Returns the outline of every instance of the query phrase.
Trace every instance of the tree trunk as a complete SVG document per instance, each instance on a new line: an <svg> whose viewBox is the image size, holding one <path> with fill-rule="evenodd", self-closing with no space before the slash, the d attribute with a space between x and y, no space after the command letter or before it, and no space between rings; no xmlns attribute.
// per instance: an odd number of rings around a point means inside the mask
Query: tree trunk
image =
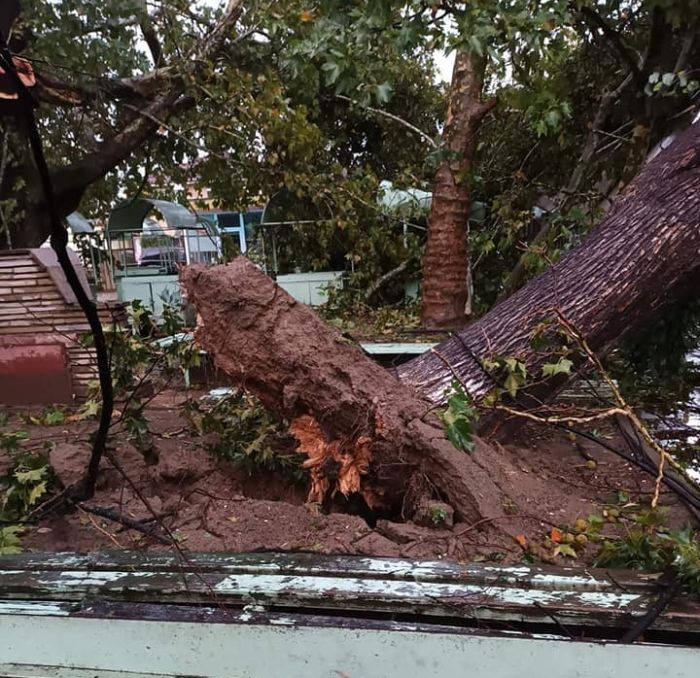
<svg viewBox="0 0 700 678"><path fill-rule="evenodd" d="M360 494L371 508L409 515L421 496L433 494L436 487L449 499L459 518L472 522L503 513L504 494L495 483L498 474L486 460L488 448L479 441L473 454L459 451L446 440L442 424L427 403L320 319L312 309L296 301L243 256L231 264L211 268L189 267L183 271L182 282L188 298L197 308L199 325L196 336L218 367L231 376L235 382L259 398L264 405L290 422L290 426L300 443L300 450L308 455L312 479L310 501L322 502L334 493ZM413 487L413 500L405 491Z"/></svg>
<svg viewBox="0 0 700 678"><path fill-rule="evenodd" d="M425 327L447 329L461 327L464 323L469 302L468 278L469 270L468 243L468 222L470 211L470 175L476 148L476 134L482 118L494 105L496 101L481 102L486 60L472 53L460 52L456 58L452 79L447 117L443 134L444 148L449 155L440 165L435 177L431 209L429 217L426 249L423 262L422 307L422 322Z"/></svg>
<svg viewBox="0 0 700 678"><path fill-rule="evenodd" d="M474 399L481 398L494 388L494 381L481 366L485 358L516 356L528 365L529 374L539 378L543 357L531 349L531 332L544 317L557 311L584 333L586 340L594 351L603 353L627 333L650 319L665 305L697 292L700 278L700 122L686 130L665 150L648 163L628 186L600 224L581 245L518 292L498 305L482 318L439 346L438 351L465 383ZM450 368L434 353L427 353L398 368L400 379L434 402L440 402L454 376Z"/></svg>
<svg viewBox="0 0 700 678"><path fill-rule="evenodd" d="M311 500L322 501L335 492L361 495L371 508L397 511L401 505L410 518L412 505L424 494L447 497L461 519L474 522L499 515L499 527L515 535L523 520L502 515L507 495L517 487L518 469L478 439L474 454L457 451L445 438L443 427L428 403L442 401L455 371L477 399L493 389L494 379L481 367L484 358L515 356L527 363L531 374L538 375L543 359L530 348L531 331L544 317L557 311L582 330L593 351L602 351L668 303L696 290L692 284L700 278L700 123L692 127L644 168L601 224L578 249L481 319L436 349L397 369L403 384L318 318L314 311L292 299L244 257L230 265L210 268L189 267L182 274L184 289L199 313L198 339L220 368L290 422L312 474ZM546 398L557 390L545 382Z"/></svg>

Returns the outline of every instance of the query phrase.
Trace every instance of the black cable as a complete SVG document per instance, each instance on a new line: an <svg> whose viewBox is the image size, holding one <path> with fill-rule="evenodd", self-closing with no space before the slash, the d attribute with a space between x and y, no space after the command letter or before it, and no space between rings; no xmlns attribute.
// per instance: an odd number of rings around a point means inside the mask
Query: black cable
<svg viewBox="0 0 700 678"><path fill-rule="evenodd" d="M86 474L82 482L70 490L69 496L76 501L82 501L93 496L100 463L105 448L113 410L114 398L109 358L105 337L96 304L90 299L79 278L68 253L68 233L62 222L56 203L50 173L43 150L43 146L34 114L34 100L31 94L18 75L16 68L4 37L0 34L0 65L10 77L17 90L18 100L23 106L26 117L28 138L40 178L49 216L51 229L50 243L68 283L89 324L93 337L96 354L102 401L101 415L98 428L94 435L92 450Z"/></svg>
<svg viewBox="0 0 700 678"><path fill-rule="evenodd" d="M649 629L669 605L680 588L680 581L675 571L671 569L665 573L659 581L659 585L661 590L656 600L642 617L629 629L625 633L618 641L618 643L633 643L642 636L645 631Z"/></svg>

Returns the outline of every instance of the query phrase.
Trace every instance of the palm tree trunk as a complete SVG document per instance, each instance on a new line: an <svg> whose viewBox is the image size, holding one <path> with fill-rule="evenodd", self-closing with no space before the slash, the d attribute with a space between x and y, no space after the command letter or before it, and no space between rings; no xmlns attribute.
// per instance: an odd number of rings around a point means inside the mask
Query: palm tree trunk
<svg viewBox="0 0 700 678"><path fill-rule="evenodd" d="M495 101L481 102L486 60L473 53L459 52L456 58L452 80L448 112L443 135L443 146L447 156L441 163L435 175L432 205L428 221L427 244L423 262L422 315L423 326L431 328L455 328L463 325L469 303L468 276L469 272L468 225L471 201L470 178L476 147L476 135L482 118L495 105Z"/></svg>

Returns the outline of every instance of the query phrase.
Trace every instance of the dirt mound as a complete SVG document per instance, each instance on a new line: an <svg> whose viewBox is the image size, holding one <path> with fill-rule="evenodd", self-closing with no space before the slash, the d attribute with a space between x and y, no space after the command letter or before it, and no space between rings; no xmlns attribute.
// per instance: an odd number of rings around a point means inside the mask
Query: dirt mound
<svg viewBox="0 0 700 678"><path fill-rule="evenodd" d="M600 511L601 504L615 501L619 489L637 497L652 492L654 482L609 453L587 450L597 461L596 469L591 471L577 448L565 437L549 436L533 428L523 431L521 445L502 448L492 464L502 464L503 492L514 499L480 524L458 522L450 529L434 529L401 522L401 515L375 515L373 520L337 511L352 510L351 503L333 505L329 514L321 513L317 504L305 504L307 488L268 474L250 476L226 462L212 458L203 447L203 441L183 426L178 407L189 394L174 389L157 396L147 410L160 454L160 462L152 467L127 443L120 441L115 450L120 465L183 548L195 551L238 551L285 550L421 558L487 559L515 561L524 555L518 543L493 528L516 512L530 525L524 535L530 540L541 539L553 526L571 524L579 517ZM70 514L49 516L27 529L22 541L25 548L42 551L85 551L120 548L164 549L169 547L113 522L78 510ZM111 508L137 520L153 517L120 473L106 461L91 505ZM76 471L89 448L83 443L92 425L79 421L55 427L28 427L30 440L52 439L57 444L52 459L63 459L63 471ZM15 416L10 426L26 428ZM664 495L664 501L673 503L670 495ZM679 508L678 520L685 518ZM0 465L8 461L0 455Z"/></svg>

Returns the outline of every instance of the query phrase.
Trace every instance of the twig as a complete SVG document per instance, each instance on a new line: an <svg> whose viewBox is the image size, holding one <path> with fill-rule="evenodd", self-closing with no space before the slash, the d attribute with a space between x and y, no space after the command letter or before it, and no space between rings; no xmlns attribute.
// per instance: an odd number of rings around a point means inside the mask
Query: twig
<svg viewBox="0 0 700 678"><path fill-rule="evenodd" d="M649 629L669 605L680 588L680 581L677 575L674 571L669 571L659 582L660 585L665 586L654 603L644 615L620 638L619 643L632 643L642 636L645 631Z"/></svg>
<svg viewBox="0 0 700 678"><path fill-rule="evenodd" d="M171 540L164 537L156 532L153 527L144 526L143 522L129 517L113 509L101 507L93 507L82 504L77 504L78 508L83 511L112 521L118 523L126 528L135 530L162 543L170 546L172 544Z"/></svg>
<svg viewBox="0 0 700 678"><path fill-rule="evenodd" d="M534 600L533 605L552 620L562 633L572 641L574 637L564 624L550 611L540 603Z"/></svg>
<svg viewBox="0 0 700 678"><path fill-rule="evenodd" d="M585 353L588 360L598 372L610 389L619 408L623 410L622 414L629 420L648 445L658 454L660 458L656 483L659 488L663 478L664 463L668 462L682 477L694 485L683 469L653 437L646 426L639 418L623 397L618 387L608 374L597 355L591 349L582 333L565 317L561 311L555 310L559 322ZM652 508L656 508L658 501L658 493L656 493L652 502Z"/></svg>
<svg viewBox="0 0 700 678"><path fill-rule="evenodd" d="M384 117L400 124L413 132L419 136L430 145L433 149L437 149L438 145L432 137L411 123L396 115L383 110L375 108L371 106L363 104L349 97L337 94L336 98L360 107L368 111Z"/></svg>
<svg viewBox="0 0 700 678"><path fill-rule="evenodd" d="M576 416L572 415L556 416L539 416L526 411L517 410L508 406L495 404L494 409L505 412L514 416L525 418L534 422L547 424L562 423L588 423L617 415L627 415L627 410L620 408L612 408L604 410L588 416Z"/></svg>
<svg viewBox="0 0 700 678"><path fill-rule="evenodd" d="M124 546L117 540L116 536L111 533L99 525L93 516L88 512L84 509L80 509L86 513L86 517L90 522L93 527L99 532L105 536L120 549L124 549Z"/></svg>

